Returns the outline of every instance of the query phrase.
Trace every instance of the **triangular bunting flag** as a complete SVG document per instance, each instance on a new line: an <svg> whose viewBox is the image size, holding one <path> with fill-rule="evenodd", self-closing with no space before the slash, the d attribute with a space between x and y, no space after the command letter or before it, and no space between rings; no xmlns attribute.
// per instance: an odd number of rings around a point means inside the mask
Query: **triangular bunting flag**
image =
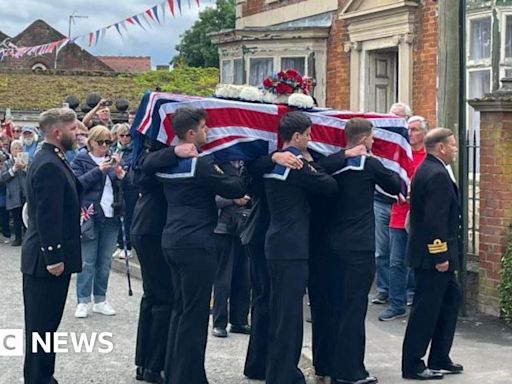
<svg viewBox="0 0 512 384"><path fill-rule="evenodd" d="M135 21L142 29L146 30L139 20L139 17L136 15L132 17Z"/></svg>
<svg viewBox="0 0 512 384"><path fill-rule="evenodd" d="M152 9L148 9L144 12L154 21L155 20L152 12Z"/></svg>
<svg viewBox="0 0 512 384"><path fill-rule="evenodd" d="M128 29L127 29L125 21L121 21L120 23L123 28L127 33L128 31Z"/></svg>
<svg viewBox="0 0 512 384"><path fill-rule="evenodd" d="M141 13L140 16L148 26L149 27L151 28L152 26L150 22L149 22L147 17L146 17L144 13Z"/></svg>
<svg viewBox="0 0 512 384"><path fill-rule="evenodd" d="M162 18L162 22L165 22L165 16L166 12L165 11L166 7L166 3L164 2L160 4L161 8Z"/></svg>
<svg viewBox="0 0 512 384"><path fill-rule="evenodd" d="M174 6L174 0L168 0L168 3L172 16L175 17Z"/></svg>
<svg viewBox="0 0 512 384"><path fill-rule="evenodd" d="M196 0L198 7L200 7L200 0Z"/></svg>
<svg viewBox="0 0 512 384"><path fill-rule="evenodd" d="M154 15L154 16L159 24L160 24L160 20L158 14L158 7L156 4L152 9L152 11Z"/></svg>
<svg viewBox="0 0 512 384"><path fill-rule="evenodd" d="M123 36L120 30L119 23L115 23L117 24L114 24L114 26L119 34L122 39L123 37Z"/></svg>
<svg viewBox="0 0 512 384"><path fill-rule="evenodd" d="M180 14L182 13L181 4L181 0L176 0L176 1L178 5L178 7Z"/></svg>
<svg viewBox="0 0 512 384"><path fill-rule="evenodd" d="M134 25L135 24L134 20L130 17L129 16L126 20L127 22Z"/></svg>
<svg viewBox="0 0 512 384"><path fill-rule="evenodd" d="M89 35L89 47L92 47L92 45L94 38L94 32L90 32Z"/></svg>
<svg viewBox="0 0 512 384"><path fill-rule="evenodd" d="M188 0L188 4L190 10L191 8L191 0Z"/></svg>

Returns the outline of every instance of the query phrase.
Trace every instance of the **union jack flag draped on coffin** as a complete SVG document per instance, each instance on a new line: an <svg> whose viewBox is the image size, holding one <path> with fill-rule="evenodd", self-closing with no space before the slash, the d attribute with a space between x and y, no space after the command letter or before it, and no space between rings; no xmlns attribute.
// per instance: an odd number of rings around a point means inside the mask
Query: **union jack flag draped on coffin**
<svg viewBox="0 0 512 384"><path fill-rule="evenodd" d="M145 94L142 100L132 127L132 133L136 132L169 145L176 141L171 127L172 115L177 108L184 107L202 108L207 112L208 142L201 148L202 154L213 154L219 161L244 160L251 160L275 150L279 147L277 128L280 118L286 113L295 109L284 105L265 104L153 92ZM313 123L311 133L310 149L324 156L334 153L345 147L344 127L348 120L358 117L365 118L371 121L374 127L374 145L372 149L373 154L381 160L386 167L398 173L406 185L409 180L412 157L405 120L392 115L369 113L357 113L327 109L313 109L305 111Z"/></svg>

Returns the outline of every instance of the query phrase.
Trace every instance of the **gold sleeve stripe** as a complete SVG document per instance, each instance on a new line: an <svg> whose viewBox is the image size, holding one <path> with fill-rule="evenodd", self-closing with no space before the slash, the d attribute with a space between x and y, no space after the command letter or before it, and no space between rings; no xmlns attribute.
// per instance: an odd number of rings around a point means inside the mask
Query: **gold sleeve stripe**
<svg viewBox="0 0 512 384"><path fill-rule="evenodd" d="M448 247L447 242L443 242L439 239L435 239L432 244L428 244L428 249L430 254L434 254L443 253L448 251Z"/></svg>

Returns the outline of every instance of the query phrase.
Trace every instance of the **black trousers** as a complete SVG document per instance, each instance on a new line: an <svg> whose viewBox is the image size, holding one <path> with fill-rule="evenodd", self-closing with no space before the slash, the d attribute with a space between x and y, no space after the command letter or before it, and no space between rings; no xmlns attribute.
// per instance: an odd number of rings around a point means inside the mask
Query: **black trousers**
<svg viewBox="0 0 512 384"><path fill-rule="evenodd" d="M227 234L216 234L218 262L214 285L213 326L219 328L226 328L228 323L235 325L247 325L250 303L250 292L248 259L242 247L239 237Z"/></svg>
<svg viewBox="0 0 512 384"><path fill-rule="evenodd" d="M310 251L308 292L310 304L312 323L312 341L313 365L315 369L315 373L320 376L328 376L330 363L332 356L332 350L334 346L333 340L333 336L330 332L331 307L329 298L330 286L330 277L332 270L329 265L329 255L328 251L320 247Z"/></svg>
<svg viewBox="0 0 512 384"><path fill-rule="evenodd" d="M2 229L1 231L3 236L7 238L11 236L10 224L9 219L9 211L6 210L5 206L1 207L0 208L0 225Z"/></svg>
<svg viewBox="0 0 512 384"><path fill-rule="evenodd" d="M22 240L24 227L22 219L22 207L17 207L19 208L14 208L9 211L13 219L13 227L16 241L17 240Z"/></svg>
<svg viewBox="0 0 512 384"><path fill-rule="evenodd" d="M301 353L303 338L303 302L308 280L308 260L267 260L270 278L270 319L269 354L267 366L266 379L266 384L305 384L305 379L298 365Z"/></svg>
<svg viewBox="0 0 512 384"><path fill-rule="evenodd" d="M61 321L67 296L70 279L70 275L68 274L57 277L39 277L23 274L23 291L25 314L25 337L24 384L50 384L55 370L55 360L56 356L54 352L45 353L39 345L36 353L32 353L32 333L39 333L40 337L45 340L45 332L56 332ZM50 344L53 352L53 340Z"/></svg>
<svg viewBox="0 0 512 384"><path fill-rule="evenodd" d="M135 190L126 190L123 195L124 199L125 209L124 216L125 232L127 243L127 249L131 250L133 243L131 235L131 226L133 215L134 210L138 197L138 192ZM123 250L123 244L122 229L123 228L119 227L117 242L118 247Z"/></svg>
<svg viewBox="0 0 512 384"><path fill-rule="evenodd" d="M204 366L208 327L210 297L216 269L216 260L215 251L201 248L180 249L166 248L163 252L171 268L172 281L175 300L169 333L170 343L168 347L168 354L170 354L170 370L165 372L165 383L170 384L208 384Z"/></svg>
<svg viewBox="0 0 512 384"><path fill-rule="evenodd" d="M264 251L264 243L259 244L252 244L244 246L250 265L250 273L252 292L251 317L251 331L245 363L244 371L244 375L251 379L264 380L266 375L269 329L269 310L270 288L269 274Z"/></svg>
<svg viewBox="0 0 512 384"><path fill-rule="evenodd" d="M159 372L164 369L164 365L172 306L172 286L170 269L164 258L161 247L161 236L144 236L138 235L132 237L133 244L140 262L144 293L141 300L137 336L135 361L136 365L155 372Z"/></svg>
<svg viewBox="0 0 512 384"><path fill-rule="evenodd" d="M368 303L368 296L375 273L375 259L373 251L340 251L334 250L332 254L333 270L333 288L331 292L332 297L333 313L331 326L335 336L331 367L331 377L348 381L355 381L368 377L368 372L364 366L365 346L365 321Z"/></svg>
<svg viewBox="0 0 512 384"><path fill-rule="evenodd" d="M461 291L454 272L439 272L435 270L415 269L416 285L416 292L405 335L402 354L402 371L406 373L413 373L420 372L426 368L423 359L430 343L430 351L428 361L429 366L438 366L451 362L449 355L453 342L461 296Z"/></svg>

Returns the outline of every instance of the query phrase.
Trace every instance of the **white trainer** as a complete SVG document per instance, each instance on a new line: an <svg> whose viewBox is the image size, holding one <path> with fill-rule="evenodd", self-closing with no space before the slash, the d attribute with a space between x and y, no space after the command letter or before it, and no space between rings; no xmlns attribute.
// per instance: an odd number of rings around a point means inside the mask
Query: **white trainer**
<svg viewBox="0 0 512 384"><path fill-rule="evenodd" d="M86 318L88 315L88 304L86 303L79 303L76 308L75 315L76 318Z"/></svg>
<svg viewBox="0 0 512 384"><path fill-rule="evenodd" d="M119 258L120 256L123 252L123 250L119 248L115 248L117 249L113 252L112 258Z"/></svg>
<svg viewBox="0 0 512 384"><path fill-rule="evenodd" d="M104 301L99 303L95 303L93 306L93 312L102 314L108 316L112 316L116 314L116 312L110 305L107 301Z"/></svg>

